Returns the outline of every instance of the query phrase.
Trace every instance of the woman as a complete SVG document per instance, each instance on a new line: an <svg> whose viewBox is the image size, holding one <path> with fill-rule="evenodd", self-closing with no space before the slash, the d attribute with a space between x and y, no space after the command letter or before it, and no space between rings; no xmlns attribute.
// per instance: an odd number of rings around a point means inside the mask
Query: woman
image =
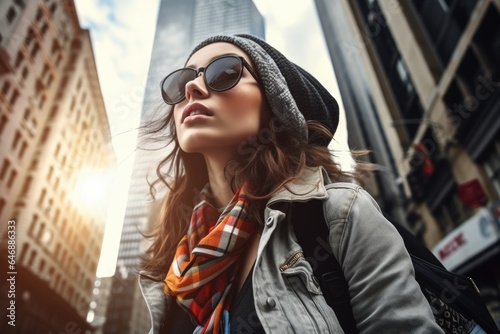
<svg viewBox="0 0 500 334"><path fill-rule="evenodd" d="M310 75L263 41L248 35L210 37L194 49L184 68L170 74L162 82L162 97L170 107L161 125L155 131L168 130L173 148L157 169L160 180L169 187L159 222L140 281L152 318L152 333L342 333L337 317L327 304L314 275L311 263L305 259L293 227L297 225L313 230L322 222L294 221L290 209L296 204L320 199L329 230L328 245L342 267L349 286L351 302L358 329L365 333L441 333L414 277L412 264L400 237L391 224L384 219L373 199L357 185L342 182L357 177L342 172L332 160L327 146L338 124L338 106L334 98ZM162 173L164 165L170 169Z"/></svg>

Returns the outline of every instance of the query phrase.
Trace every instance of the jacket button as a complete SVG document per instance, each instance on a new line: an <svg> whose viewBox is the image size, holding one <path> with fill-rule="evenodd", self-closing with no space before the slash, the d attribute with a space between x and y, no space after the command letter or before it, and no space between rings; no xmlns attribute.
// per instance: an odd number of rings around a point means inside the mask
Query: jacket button
<svg viewBox="0 0 500 334"><path fill-rule="evenodd" d="M271 308L275 308L276 304L276 300L275 302L274 298L268 297L266 300L266 304L268 308L273 309Z"/></svg>
<svg viewBox="0 0 500 334"><path fill-rule="evenodd" d="M266 224L267 227L272 227L274 220L272 217L268 217L265 224Z"/></svg>

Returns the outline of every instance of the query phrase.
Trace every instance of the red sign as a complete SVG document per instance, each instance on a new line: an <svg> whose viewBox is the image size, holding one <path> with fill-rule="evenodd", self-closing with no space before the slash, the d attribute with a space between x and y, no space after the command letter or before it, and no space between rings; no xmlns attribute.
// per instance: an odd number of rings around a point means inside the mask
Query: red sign
<svg viewBox="0 0 500 334"><path fill-rule="evenodd" d="M444 260L444 259L467 243L467 241L464 237L463 233L460 233L456 236L445 245L439 252L439 256L440 260Z"/></svg>
<svg viewBox="0 0 500 334"><path fill-rule="evenodd" d="M458 195L460 198L463 204L472 208L476 208L480 206L487 201L487 197L478 179L475 179L458 185L457 190Z"/></svg>

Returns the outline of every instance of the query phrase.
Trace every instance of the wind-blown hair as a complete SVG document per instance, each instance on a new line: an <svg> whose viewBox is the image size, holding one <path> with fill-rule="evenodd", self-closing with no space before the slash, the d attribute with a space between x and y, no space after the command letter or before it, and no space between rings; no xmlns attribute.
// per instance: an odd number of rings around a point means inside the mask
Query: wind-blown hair
<svg viewBox="0 0 500 334"><path fill-rule="evenodd" d="M239 158L228 163L225 172L233 190L237 189L244 183L251 186L245 192L252 200L251 212L258 216L262 216L261 210L269 198L283 187L301 176L306 166L312 167L323 166L333 182L344 181L356 181L362 184L362 171L370 169L360 163L355 171L342 171L338 163L333 160L332 152L325 146L310 143L320 142L315 136L331 138L332 134L319 122L307 121L308 130L311 135L307 143L300 141L286 130L276 117L271 116L270 122L263 127L255 137L250 138L238 147ZM173 259L178 242L186 234L192 211L199 193L209 181L204 158L201 154L186 153L181 149L177 140L172 108L170 107L165 117L151 122L144 127L144 134L167 141L165 147L171 147L170 151L156 168L157 179L149 185L153 198L158 185L162 184L168 188L154 231L148 236L152 241L142 265L145 270L156 275L165 275ZM353 157L364 154L365 151L352 152Z"/></svg>

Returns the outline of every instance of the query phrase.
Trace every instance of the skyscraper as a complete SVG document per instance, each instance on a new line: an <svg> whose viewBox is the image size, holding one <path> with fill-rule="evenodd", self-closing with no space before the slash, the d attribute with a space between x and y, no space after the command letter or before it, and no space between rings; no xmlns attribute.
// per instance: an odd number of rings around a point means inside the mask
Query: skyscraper
<svg viewBox="0 0 500 334"><path fill-rule="evenodd" d="M357 45L352 45L356 38L355 32L350 28L349 17L345 15L344 10L345 3L339 1L315 0L317 11L324 33L332 64L334 68L346 113L346 121L349 135L348 137L349 147L356 148L369 148L373 151L368 158L370 162L375 163L382 167L378 172L373 174L365 186L367 190L377 201L385 215L406 225L404 210L404 193L402 187L402 182L394 158L399 152L397 143L391 146L387 138L387 129L383 127L382 120L386 115L379 115L374 99L374 94L369 86L368 75L361 53Z"/></svg>
<svg viewBox="0 0 500 334"><path fill-rule="evenodd" d="M162 0L159 9L157 24L146 87L140 124L145 124L159 112L165 110L159 91L159 83L164 76L174 69L182 66L190 49L203 39L211 35L220 34L246 33L264 38L264 20L251 0L190 0L184 1ZM144 250L144 238L139 231L146 231L153 203L149 195L149 186L146 180L148 173L150 181L155 178L154 169L164 154L164 150L151 150L153 145L140 141L139 148L136 153L136 157L125 215L117 264L117 269L113 283L105 328L105 333L143 333L149 329L149 315L141 296L137 282L137 271L140 258Z"/></svg>
<svg viewBox="0 0 500 334"><path fill-rule="evenodd" d="M338 50L361 60L363 74L366 79L361 87L369 91L365 96L374 96L370 111L376 111L389 143L398 172L404 182L406 194L410 200L406 208L408 223L448 269L474 278L496 322L500 325L500 138L500 118L498 112L500 105L499 75L500 71L500 8L497 0L456 0L438 1L432 0L410 1L350 0L341 2L343 6L334 6L333 2L317 0L325 19L345 18L344 28L354 37L336 45ZM339 85L350 85L358 79L356 69L344 67L341 71L348 75L339 76Z"/></svg>
<svg viewBox="0 0 500 334"><path fill-rule="evenodd" d="M0 333L59 333L69 329L84 332L91 329L85 318L92 298L93 286L104 232L106 200L102 186L105 173L115 164L107 116L101 91L89 31L81 28L73 1L1 1L0 6L0 119L0 253L5 261L9 250L10 265L3 263L1 277L1 316Z"/></svg>

